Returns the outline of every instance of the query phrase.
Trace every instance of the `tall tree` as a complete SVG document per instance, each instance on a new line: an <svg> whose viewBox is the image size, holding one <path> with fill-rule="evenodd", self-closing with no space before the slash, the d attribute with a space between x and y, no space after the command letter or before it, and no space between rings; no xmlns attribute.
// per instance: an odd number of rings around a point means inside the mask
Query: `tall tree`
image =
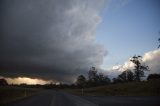
<svg viewBox="0 0 160 106"><path fill-rule="evenodd" d="M94 82L97 78L97 71L95 67L91 67L91 69L89 71L88 75L89 81Z"/></svg>
<svg viewBox="0 0 160 106"><path fill-rule="evenodd" d="M83 75L79 75L76 82L79 87L84 88L86 84L86 79Z"/></svg>
<svg viewBox="0 0 160 106"><path fill-rule="evenodd" d="M145 65L142 64L142 56L135 56L137 55L134 56L129 60L135 64L134 74L135 78L135 80L140 81L142 76L143 78L144 76L144 71L150 70L149 69L149 67Z"/></svg>

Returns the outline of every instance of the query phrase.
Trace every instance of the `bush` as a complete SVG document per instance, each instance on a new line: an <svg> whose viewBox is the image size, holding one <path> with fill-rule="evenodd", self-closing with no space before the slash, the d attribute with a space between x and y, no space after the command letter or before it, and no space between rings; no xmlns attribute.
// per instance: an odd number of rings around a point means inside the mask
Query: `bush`
<svg viewBox="0 0 160 106"><path fill-rule="evenodd" d="M160 79L160 74L150 74L147 78L147 80L151 80Z"/></svg>

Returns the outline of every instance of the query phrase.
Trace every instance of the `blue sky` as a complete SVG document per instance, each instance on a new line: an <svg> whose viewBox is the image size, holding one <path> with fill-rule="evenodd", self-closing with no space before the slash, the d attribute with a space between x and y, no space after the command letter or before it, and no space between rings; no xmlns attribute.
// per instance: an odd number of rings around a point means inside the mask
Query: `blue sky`
<svg viewBox="0 0 160 106"><path fill-rule="evenodd" d="M99 42L103 45L104 45L108 52L108 55L105 57L104 62L102 66L104 68L110 68L115 65L120 64L121 64L125 61L130 57L136 54L141 55L149 51L155 50L158 45L158 40L157 40L160 36L159 31L160 33L160 1L156 0L113 0L108 2L107 3L107 4L102 13L101 12L102 21L99 25L96 32L97 42Z"/></svg>

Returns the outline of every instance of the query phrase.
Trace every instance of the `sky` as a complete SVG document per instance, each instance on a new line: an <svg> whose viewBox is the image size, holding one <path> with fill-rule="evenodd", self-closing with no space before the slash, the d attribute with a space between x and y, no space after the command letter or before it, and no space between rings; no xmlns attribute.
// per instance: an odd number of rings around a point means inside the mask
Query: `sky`
<svg viewBox="0 0 160 106"><path fill-rule="evenodd" d="M159 73L160 67L159 68L160 58L160 51L158 48L157 50L160 27L160 4L159 0L38 0L40 1L32 0L0 0L0 13L1 11L0 21L0 77L5 78L11 83L18 83L24 82L30 84L40 83L41 84L53 82L59 82L70 83L74 82L77 76L81 74L86 76L90 67L94 66L99 70L110 76L117 76L121 71L117 70L121 67L132 68L127 59L136 54L144 56L143 58L143 62L151 67L152 72Z"/></svg>
<svg viewBox="0 0 160 106"><path fill-rule="evenodd" d="M103 20L97 28L96 37L98 42L102 43L106 47L108 51L108 55L104 60L104 62L102 66L105 68L110 68L115 64L121 64L130 57L136 54L141 55L142 55L146 52L156 49L158 44L158 40L157 40L160 36L159 32L160 30L160 2L157 0L110 0L108 4L103 11L101 15Z"/></svg>

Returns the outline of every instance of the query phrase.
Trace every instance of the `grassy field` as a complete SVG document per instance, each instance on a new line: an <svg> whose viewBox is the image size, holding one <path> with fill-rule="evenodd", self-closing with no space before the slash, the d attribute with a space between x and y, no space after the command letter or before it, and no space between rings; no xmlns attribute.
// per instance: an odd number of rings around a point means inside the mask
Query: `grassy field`
<svg viewBox="0 0 160 106"><path fill-rule="evenodd" d="M99 96L116 96L114 95L119 96L160 96L160 80L153 80L155 81L139 82L132 82L126 83L112 84L104 86L89 88L85 88L84 91L84 95ZM64 91L79 95L83 94L81 93L81 89L65 89Z"/></svg>
<svg viewBox="0 0 160 106"><path fill-rule="evenodd" d="M43 90L38 89L26 88L17 87L7 86L3 86L1 87L0 88L0 106L2 106L10 102L17 101L15 100L21 99L28 96L35 94Z"/></svg>

